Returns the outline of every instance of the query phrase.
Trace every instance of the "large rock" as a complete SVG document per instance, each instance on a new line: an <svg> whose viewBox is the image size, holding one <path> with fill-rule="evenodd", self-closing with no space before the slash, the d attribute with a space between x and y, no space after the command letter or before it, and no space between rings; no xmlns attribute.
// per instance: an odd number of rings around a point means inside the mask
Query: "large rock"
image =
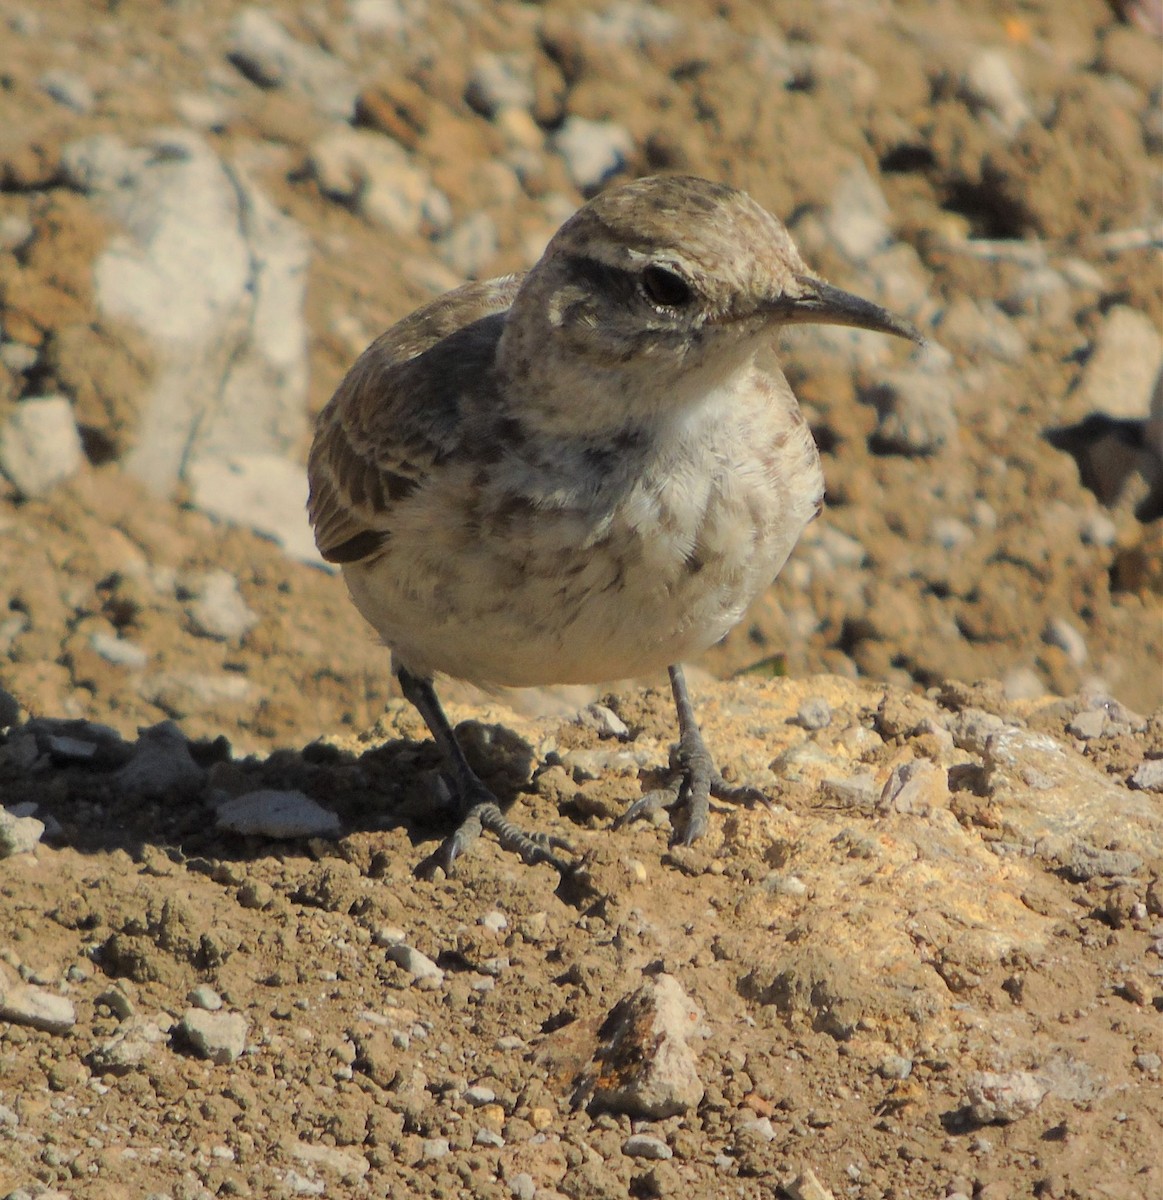
<svg viewBox="0 0 1163 1200"><path fill-rule="evenodd" d="M125 461L126 468L162 495L198 464L242 453L291 453L306 431L307 342L302 310L309 245L299 225L278 211L241 171L221 160L200 136L183 130L156 133L145 148L134 148L112 135L97 135L69 145L62 156L68 181L92 194L125 232L111 240L95 265L96 300L102 316L134 325L149 341L158 365L142 410L134 444ZM246 524L245 513L234 513L234 520Z"/></svg>

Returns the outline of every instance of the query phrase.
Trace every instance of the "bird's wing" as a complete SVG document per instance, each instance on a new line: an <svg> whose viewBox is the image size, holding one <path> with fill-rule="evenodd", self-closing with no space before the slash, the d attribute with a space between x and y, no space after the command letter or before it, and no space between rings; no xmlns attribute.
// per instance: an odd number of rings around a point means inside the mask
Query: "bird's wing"
<svg viewBox="0 0 1163 1200"><path fill-rule="evenodd" d="M504 317L522 281L518 275L463 286L425 305L380 336L355 363L319 417L308 462L309 492L308 511L320 552L327 562L351 563L379 554L390 536L392 508L418 489L433 467L455 455L461 442L460 398L468 388L486 386Z"/></svg>

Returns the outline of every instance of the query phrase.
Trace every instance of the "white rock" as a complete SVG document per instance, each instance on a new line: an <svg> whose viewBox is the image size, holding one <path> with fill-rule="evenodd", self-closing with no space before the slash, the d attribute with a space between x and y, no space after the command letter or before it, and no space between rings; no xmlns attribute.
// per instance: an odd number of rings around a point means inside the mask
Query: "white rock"
<svg viewBox="0 0 1163 1200"><path fill-rule="evenodd" d="M438 250L442 259L460 276L466 278L480 278L484 266L497 254L499 239L495 221L484 211L476 211L452 228L438 243Z"/></svg>
<svg viewBox="0 0 1163 1200"><path fill-rule="evenodd" d="M67 1032L75 1024L76 1018L74 1006L66 997L51 993L41 988L21 982L6 969L0 972L0 1019L58 1034Z"/></svg>
<svg viewBox="0 0 1163 1200"><path fill-rule="evenodd" d="M438 982L444 979L444 972L434 961L415 948L401 943L388 945L386 957L404 969L417 981L428 979Z"/></svg>
<svg viewBox="0 0 1163 1200"><path fill-rule="evenodd" d="M196 632L212 638L228 641L239 641L260 619L249 607L240 594L237 579L228 571L219 569L207 573L192 583L193 598L186 606L186 611Z"/></svg>
<svg viewBox="0 0 1163 1200"><path fill-rule="evenodd" d="M1052 618L1047 623L1042 636L1046 644L1056 646L1063 650L1072 664L1078 667L1084 666L1088 659L1088 651L1085 638L1077 628L1064 618Z"/></svg>
<svg viewBox="0 0 1163 1200"><path fill-rule="evenodd" d="M673 1152L666 1142L657 1137L642 1133L633 1134L624 1141L622 1148L623 1153L629 1157L660 1161L669 1159L673 1157Z"/></svg>
<svg viewBox="0 0 1163 1200"><path fill-rule="evenodd" d="M1163 363L1163 339L1151 318L1141 311L1119 304L1109 311L1097 336L1090 356L1085 365L1071 408L1083 416L1097 412L1116 419L1145 420L1150 414L1152 398Z"/></svg>
<svg viewBox="0 0 1163 1200"><path fill-rule="evenodd" d="M43 836L46 828L45 823L33 816L19 816L7 809L0 809L0 859L16 854L33 852Z"/></svg>
<svg viewBox="0 0 1163 1200"><path fill-rule="evenodd" d="M126 468L160 494L166 494L195 463L239 454L274 453L289 455L306 433L307 337L302 308L310 244L299 226L276 209L236 167L225 164L200 136L188 129L158 132L141 151L106 135L86 139L65 149L66 172L75 184L95 194L106 213L126 231L109 242L94 268L97 305L103 316L133 324L148 337L157 364Z"/></svg>
<svg viewBox="0 0 1163 1200"><path fill-rule="evenodd" d="M834 189L828 207L822 215L825 230L831 242L852 262L861 263L887 244L891 237L890 219L892 210L879 186L861 162L843 174Z"/></svg>
<svg viewBox="0 0 1163 1200"><path fill-rule="evenodd" d="M44 73L37 82L40 89L61 105L83 115L92 111L95 101L93 90L82 77L72 72L59 69L52 69Z"/></svg>
<svg viewBox="0 0 1163 1200"><path fill-rule="evenodd" d="M531 109L534 100L531 60L527 55L504 55L486 52L475 57L466 88L465 99L472 108L483 115L492 118L503 108Z"/></svg>
<svg viewBox="0 0 1163 1200"><path fill-rule="evenodd" d="M339 1176L341 1180L354 1182L364 1177L370 1169L370 1164L365 1157L350 1150L341 1150L331 1146L310 1144L299 1141L292 1146L292 1154L299 1161L322 1169Z"/></svg>
<svg viewBox="0 0 1163 1200"><path fill-rule="evenodd" d="M976 54L966 68L961 81L962 93L972 106L987 113L1004 137L1011 138L1032 115L1030 104L1007 56L999 50L985 49Z"/></svg>
<svg viewBox="0 0 1163 1200"><path fill-rule="evenodd" d="M227 801L218 808L215 822L218 828L248 835L260 835L273 838L336 837L341 829L338 815L324 808L300 791L263 789L238 796Z"/></svg>
<svg viewBox="0 0 1163 1200"><path fill-rule="evenodd" d="M1025 339L1010 317L991 301L960 294L953 299L941 317L939 335L943 344L975 360L985 356L1011 363L1021 362L1026 355L1028 347Z"/></svg>
<svg viewBox="0 0 1163 1200"><path fill-rule="evenodd" d="M238 14L230 28L228 56L246 76L263 87L289 87L304 94L322 114L344 122L353 115L358 88L351 74L343 63L321 48L301 43L291 36L270 12L256 7L248 7Z"/></svg>
<svg viewBox="0 0 1163 1200"><path fill-rule="evenodd" d="M191 989L187 998L193 1007L212 1012L221 1010L223 1006L222 998L210 985L202 984Z"/></svg>
<svg viewBox="0 0 1163 1200"><path fill-rule="evenodd" d="M188 474L193 501L198 508L219 520L251 529L273 539L292 558L331 570L319 554L306 514L307 486L306 474L301 466L277 454L251 454L201 460L191 465Z"/></svg>
<svg viewBox="0 0 1163 1200"><path fill-rule="evenodd" d="M593 1097L597 1106L634 1117L660 1119L684 1113L699 1105L705 1091L698 1076L696 1056L688 1041L699 1029L703 1014L672 975L661 974L647 979L638 990L620 1002L610 1017L608 1039L596 1055L599 1074Z"/></svg>
<svg viewBox="0 0 1163 1200"><path fill-rule="evenodd" d="M573 181L580 191L587 192L597 188L624 168L633 150L633 139L625 128L613 122L591 120L576 116L569 116L553 137L552 146L562 157Z"/></svg>
<svg viewBox="0 0 1163 1200"><path fill-rule="evenodd" d="M347 0L347 17L352 26L361 33L380 35L397 35L403 32L411 23L404 4L404 0Z"/></svg>
<svg viewBox="0 0 1163 1200"><path fill-rule="evenodd" d="M22 496L32 498L44 496L58 484L76 472L83 460L83 451L71 404L65 396L54 395L26 399L17 404L6 422L0 428L0 469Z"/></svg>
<svg viewBox="0 0 1163 1200"><path fill-rule="evenodd" d="M368 130L342 127L329 132L313 144L309 159L311 170L321 190L327 195L352 206L369 221L401 235L416 235L426 227L431 232L442 232L451 221L451 209L446 198L434 185L425 169L413 161L400 145L384 135Z"/></svg>
<svg viewBox="0 0 1163 1200"><path fill-rule="evenodd" d="M143 669L148 661L148 654L143 648L128 640L108 633L102 630L95 630L90 637L90 644L94 651L110 663L133 670Z"/></svg>
<svg viewBox="0 0 1163 1200"><path fill-rule="evenodd" d="M1030 1072L1019 1071L1011 1073L974 1072L966 1082L966 1096L973 1119L983 1124L996 1122L1009 1123L1034 1111L1040 1104L1049 1089L1046 1082Z"/></svg>
<svg viewBox="0 0 1163 1200"><path fill-rule="evenodd" d="M890 372L864 394L864 399L875 406L880 417L875 437L881 448L908 456L928 455L936 452L956 434L956 383L948 353L931 344L913 362L898 370Z"/></svg>
<svg viewBox="0 0 1163 1200"><path fill-rule="evenodd" d="M200 1056L220 1065L225 1065L235 1062L245 1051L248 1024L243 1014L226 1012L210 1012L196 1008L189 1008L180 1022L180 1031L190 1045Z"/></svg>
<svg viewBox="0 0 1163 1200"><path fill-rule="evenodd" d="M130 1015L124 1019L111 1036L98 1044L91 1053L90 1059L92 1067L97 1073L108 1072L116 1074L125 1072L138 1067L153 1057L158 1047L167 1040L168 1035L157 1022L140 1015Z"/></svg>

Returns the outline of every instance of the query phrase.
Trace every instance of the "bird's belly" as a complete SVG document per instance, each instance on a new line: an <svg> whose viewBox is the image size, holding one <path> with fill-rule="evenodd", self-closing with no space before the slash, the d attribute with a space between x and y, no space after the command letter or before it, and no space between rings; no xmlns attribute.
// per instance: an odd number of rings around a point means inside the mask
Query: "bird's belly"
<svg viewBox="0 0 1163 1200"><path fill-rule="evenodd" d="M749 482L745 471L719 492L693 496L681 479L658 489L641 488L604 516L542 510L509 527L505 535L478 536L475 543L439 546L439 539L392 535L388 553L373 563L344 569L355 604L394 652L397 661L420 674L443 673L478 683L518 687L566 683L598 683L648 673L695 655L722 638L739 621L749 603L774 579L818 506L820 483L809 474L806 487L778 488L758 474Z"/></svg>

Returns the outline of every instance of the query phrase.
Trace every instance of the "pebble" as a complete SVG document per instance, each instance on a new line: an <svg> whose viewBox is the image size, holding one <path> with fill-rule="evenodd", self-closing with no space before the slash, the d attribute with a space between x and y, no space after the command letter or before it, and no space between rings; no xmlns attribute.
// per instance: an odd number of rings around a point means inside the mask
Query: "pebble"
<svg viewBox="0 0 1163 1200"><path fill-rule="evenodd" d="M220 1065L227 1065L236 1061L245 1051L248 1023L241 1013L221 1012L208 1012L203 1009L191 1007L185 1013L180 1023L180 1032L198 1055Z"/></svg>
<svg viewBox="0 0 1163 1200"><path fill-rule="evenodd" d="M791 1200L834 1200L833 1193L822 1185L811 1168L807 1167L783 1188Z"/></svg>
<svg viewBox="0 0 1163 1200"><path fill-rule="evenodd" d="M1003 691L1008 700L1037 699L1044 695L1046 690L1038 673L1030 667L1017 667L1008 672L1002 680Z"/></svg>
<svg viewBox="0 0 1163 1200"><path fill-rule="evenodd" d="M306 514L307 490L306 476L301 466L277 454L257 453L204 459L192 464L187 473L194 505L203 512L228 524L241 525L273 539L289 557L331 571L320 556Z"/></svg>
<svg viewBox="0 0 1163 1200"><path fill-rule="evenodd" d="M862 163L858 163L842 175L833 188L829 205L822 215L824 229L830 243L855 264L862 263L888 244L892 235L890 223L891 209L879 185Z"/></svg>
<svg viewBox="0 0 1163 1200"><path fill-rule="evenodd" d="M258 7L247 7L239 13L231 26L228 37L228 58L253 82L266 88L287 86L303 93L326 116L343 121L349 120L354 113L357 87L344 64L319 47L300 43L288 33L273 15Z"/></svg>
<svg viewBox="0 0 1163 1200"><path fill-rule="evenodd" d="M946 550L952 550L972 540L974 532L962 521L952 516L938 516L931 521L928 532L928 539Z"/></svg>
<svg viewBox="0 0 1163 1200"><path fill-rule="evenodd" d="M988 358L1010 363L1019 363L1025 359L1028 349L1026 340L1012 319L992 301L959 294L953 299L941 317L938 331L943 345L956 349L975 362Z"/></svg>
<svg viewBox="0 0 1163 1200"><path fill-rule="evenodd" d="M218 828L246 835L258 835L279 839L338 836L341 826L338 815L322 806L299 790L260 789L229 799L218 807L215 823Z"/></svg>
<svg viewBox="0 0 1163 1200"><path fill-rule="evenodd" d="M531 62L528 56L485 53L477 56L471 69L465 92L465 100L476 112L491 119L501 110L506 108L531 109L534 102L534 90Z"/></svg>
<svg viewBox="0 0 1163 1200"><path fill-rule="evenodd" d="M221 996L209 985L203 984L195 987L189 992L187 999L195 1008L213 1012L218 1011L224 1006Z"/></svg>
<svg viewBox="0 0 1163 1200"><path fill-rule="evenodd" d="M71 403L64 395L49 395L24 399L13 407L8 418L0 428L0 470L12 483L23 498L43 497L80 468L84 455Z"/></svg>
<svg viewBox="0 0 1163 1200"><path fill-rule="evenodd" d="M165 721L141 731L131 759L115 773L114 778L119 787L130 793L152 798L162 797L173 798L188 796L201 790L207 774L192 758L187 740L177 725L171 721Z"/></svg>
<svg viewBox="0 0 1163 1200"><path fill-rule="evenodd" d="M78 114L85 115L92 111L95 101L93 90L82 77L72 72L58 69L51 69L40 76L38 83L40 89L58 103Z"/></svg>
<svg viewBox="0 0 1163 1200"><path fill-rule="evenodd" d="M448 1139L440 1137L423 1139L421 1146L421 1156L424 1161L438 1161L448 1156L451 1151L450 1143Z"/></svg>
<svg viewBox="0 0 1163 1200"><path fill-rule="evenodd" d="M480 1106L494 1103L496 1099L496 1093L489 1087L482 1085L476 1085L467 1089L464 1094L465 1101L474 1106Z"/></svg>
<svg viewBox="0 0 1163 1200"><path fill-rule="evenodd" d="M193 594L185 609L196 633L222 641L240 641L257 623L259 619L240 594L237 579L228 571L219 568L189 582L188 590Z"/></svg>
<svg viewBox="0 0 1163 1200"><path fill-rule="evenodd" d="M673 1157L673 1152L666 1142L659 1138L651 1135L638 1133L633 1134L624 1141L622 1151L627 1157L654 1160L667 1160Z"/></svg>
<svg viewBox="0 0 1163 1200"><path fill-rule="evenodd" d="M1090 709L1075 715L1066 726L1067 731L1074 736L1084 740L1090 740L1102 737L1107 731L1108 720L1107 713L1102 709Z"/></svg>
<svg viewBox="0 0 1163 1200"><path fill-rule="evenodd" d="M980 51L971 59L962 76L961 87L962 94L974 108L985 111L986 115L1005 138L1012 138L1033 115L1030 104L1007 56L999 50L985 49Z"/></svg>
<svg viewBox="0 0 1163 1200"><path fill-rule="evenodd" d="M134 642L102 630L95 630L90 636L90 645L97 654L108 662L132 670L141 670L147 665L149 658L148 652Z"/></svg>
<svg viewBox="0 0 1163 1200"><path fill-rule="evenodd" d="M0 346L0 361L14 374L24 374L31 370L39 360L39 354L37 350L20 342L2 342Z"/></svg>
<svg viewBox="0 0 1163 1200"><path fill-rule="evenodd" d="M608 1037L598 1055L599 1070L593 1098L599 1107L638 1118L663 1119L692 1110L700 1103L705 1090L698 1075L696 1055L687 1040L698 1030L703 1014L672 975L661 974L647 979L640 988L620 1002L608 1018Z"/></svg>
<svg viewBox="0 0 1163 1200"><path fill-rule="evenodd" d="M1130 787L1138 790L1163 791L1163 759L1152 759L1143 761L1134 771L1128 781Z"/></svg>
<svg viewBox="0 0 1163 1200"><path fill-rule="evenodd" d="M903 1080L908 1078L913 1068L913 1061L903 1056L890 1054L883 1059L877 1069L882 1078L890 1080Z"/></svg>
<svg viewBox="0 0 1163 1200"><path fill-rule="evenodd" d="M34 852L44 834L46 826L44 822L32 816L19 816L6 809L0 809L0 859L18 854Z"/></svg>
<svg viewBox="0 0 1163 1200"><path fill-rule="evenodd" d="M1063 650L1071 663L1077 667L1083 667L1088 659L1088 650L1084 636L1077 628L1064 618L1050 618L1043 631L1043 640L1046 644L1055 646Z"/></svg>
<svg viewBox="0 0 1163 1200"><path fill-rule="evenodd" d="M1086 514L1080 521L1079 530L1080 537L1084 544L1102 547L1108 547L1114 545L1117 539L1117 527L1113 519L1105 512L1098 510Z"/></svg>
<svg viewBox="0 0 1163 1200"><path fill-rule="evenodd" d="M508 921L504 914L497 910L492 910L479 918L478 922L481 926L490 930L495 933L499 933L508 927Z"/></svg>
<svg viewBox="0 0 1163 1200"><path fill-rule="evenodd" d="M797 710L796 720L801 727L808 730L818 730L829 727L832 720L832 711L826 700L821 697L813 697L804 701Z"/></svg>
<svg viewBox="0 0 1163 1200"><path fill-rule="evenodd" d="M510 1190L515 1200L534 1200L537 1189L536 1183L532 1176L525 1172L518 1172L508 1178L507 1182Z"/></svg>
<svg viewBox="0 0 1163 1200"><path fill-rule="evenodd" d="M17 252L33 240L35 229L32 223L27 217L17 213L11 213L0 216L0 249L11 252ZM11 345L16 343L7 343Z"/></svg>
<svg viewBox="0 0 1163 1200"><path fill-rule="evenodd" d="M42 988L13 979L6 970L0 973L0 1019L10 1021L15 1024L28 1026L55 1034L63 1034L72 1028L77 1020L73 1003L65 997L47 991Z"/></svg>
<svg viewBox="0 0 1163 1200"><path fill-rule="evenodd" d="M1145 420L1149 415L1152 397L1163 362L1163 339L1153 320L1145 313L1125 305L1116 305L1110 309L1097 335L1090 355L1083 370L1071 407L1080 417L1099 412L1114 419Z"/></svg>
<svg viewBox="0 0 1163 1200"><path fill-rule="evenodd" d="M552 146L563 159L574 185L585 194L591 192L625 169L629 158L633 151L633 139L625 128L613 122L591 120L577 116L569 116L552 138Z"/></svg>
<svg viewBox="0 0 1163 1200"><path fill-rule="evenodd" d="M477 1129L474 1133L474 1144L481 1145L493 1148L500 1148L505 1145L505 1141L501 1134L494 1130L482 1127Z"/></svg>
<svg viewBox="0 0 1163 1200"><path fill-rule="evenodd" d="M966 1097L973 1119L981 1124L996 1123L1010 1123L1034 1111L1040 1104L1048 1089L1046 1084L1037 1076L1029 1072L1018 1071L1010 1073L978 1072L971 1074L966 1083Z"/></svg>
<svg viewBox="0 0 1163 1200"><path fill-rule="evenodd" d="M138 1067L153 1057L159 1047L167 1040L168 1034L158 1023L143 1016L129 1015L121 1023L110 1037L100 1042L90 1054L88 1061L97 1074L106 1073L121 1074Z"/></svg>
<svg viewBox="0 0 1163 1200"><path fill-rule="evenodd" d="M296 1160L327 1171L337 1176L343 1181L353 1183L363 1178L370 1169L370 1164L365 1157L353 1151L340 1149L326 1145L317 1145L298 1141L292 1146L291 1153ZM316 1194L325 1195L328 1189L322 1188Z"/></svg>
<svg viewBox="0 0 1163 1200"><path fill-rule="evenodd" d="M629 737L629 728L615 712L606 705L595 703L584 707L578 715L578 721L582 726L593 729L603 738L615 738L621 740Z"/></svg>
<svg viewBox="0 0 1163 1200"><path fill-rule="evenodd" d="M430 981L438 984L444 980L444 971L430 958L415 948L405 944L397 943L387 947L386 957L407 972L417 982Z"/></svg>
<svg viewBox="0 0 1163 1200"><path fill-rule="evenodd" d="M1133 1061L1135 1068L1142 1072L1151 1074L1158 1073L1163 1069L1163 1058L1158 1053L1147 1052L1138 1054Z"/></svg>
<svg viewBox="0 0 1163 1200"><path fill-rule="evenodd" d="M911 456L932 455L954 437L957 429L954 378L949 368L952 360L948 352L931 345L919 354L911 365L889 372L874 386L863 393L862 398L877 409L880 420L873 439L881 450Z"/></svg>
<svg viewBox="0 0 1163 1200"><path fill-rule="evenodd" d="M485 267L497 253L499 245L499 236L495 221L488 213L479 210L472 213L454 226L437 243L437 250L442 260L460 276L468 279L480 277Z"/></svg>

